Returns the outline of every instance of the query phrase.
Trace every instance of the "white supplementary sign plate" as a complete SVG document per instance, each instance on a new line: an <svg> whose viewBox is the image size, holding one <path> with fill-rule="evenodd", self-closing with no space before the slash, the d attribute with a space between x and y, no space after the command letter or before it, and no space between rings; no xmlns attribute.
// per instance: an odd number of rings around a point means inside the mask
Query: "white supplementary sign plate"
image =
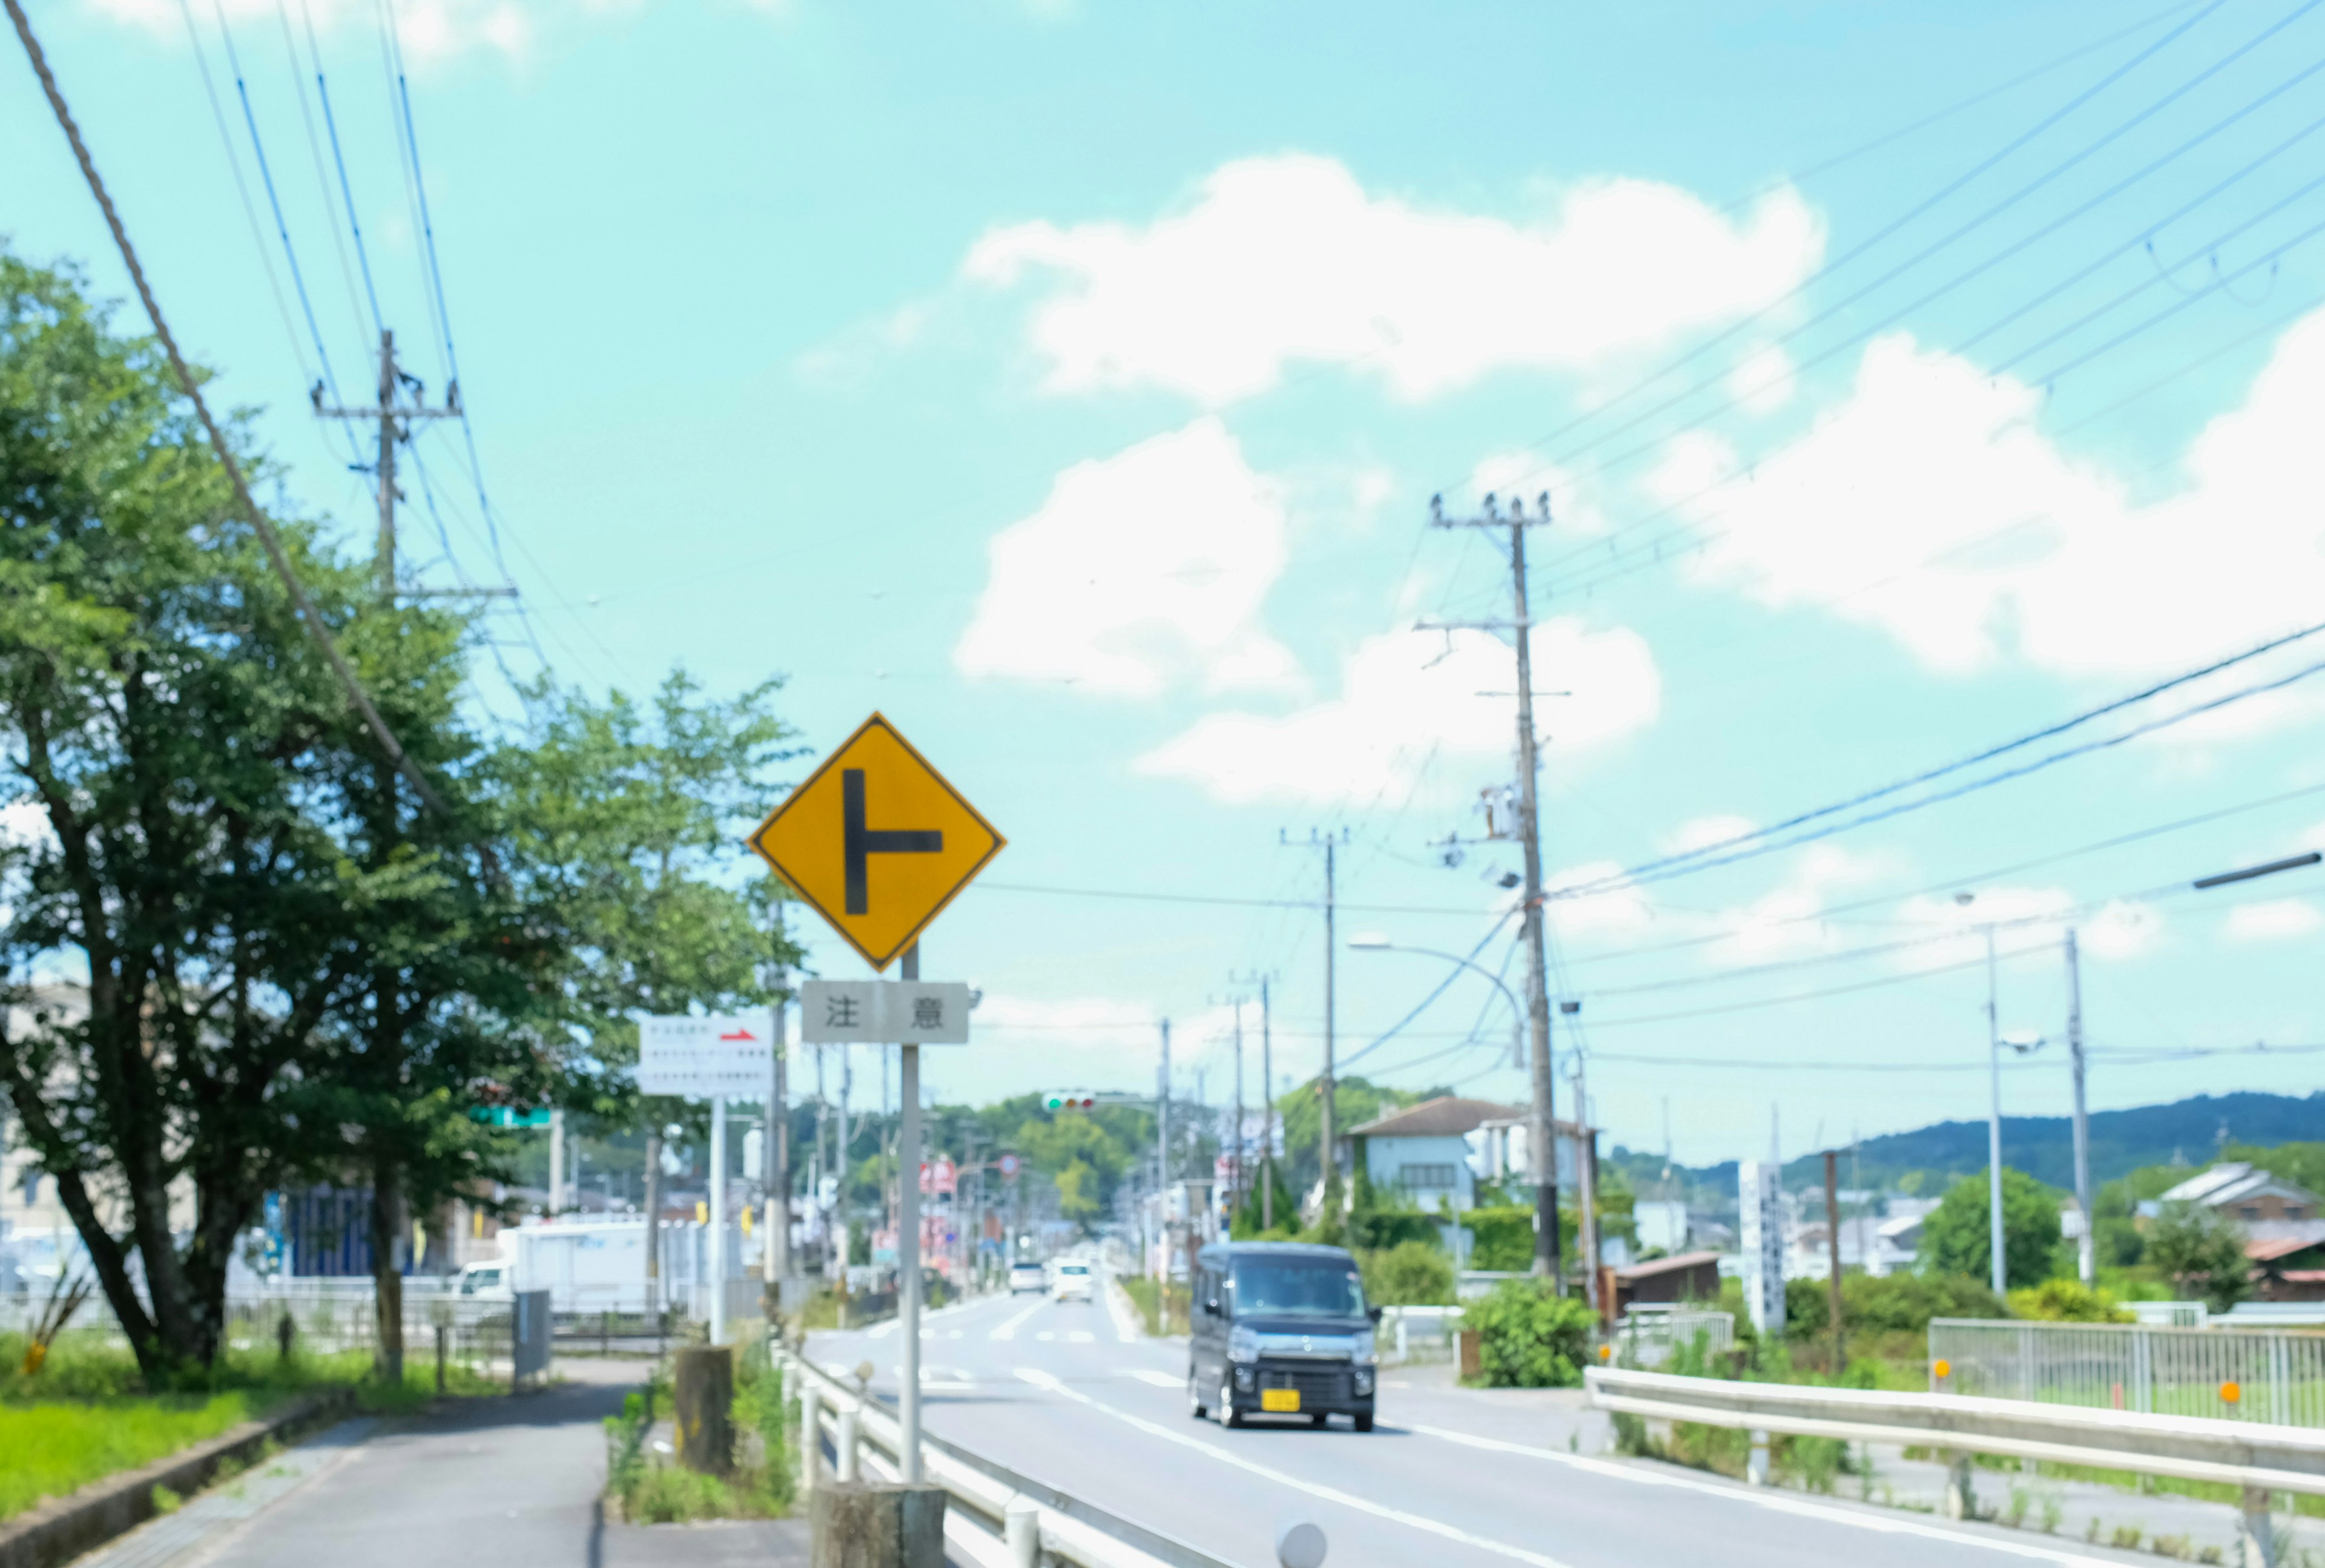
<svg viewBox="0 0 2325 1568"><path fill-rule="evenodd" d="M773 1062L772 1015L755 1016L650 1016L640 1020L640 1054L635 1078L641 1092L696 1098L759 1099L766 1095Z"/></svg>
<svg viewBox="0 0 2325 1568"><path fill-rule="evenodd" d="M964 982L864 980L809 980L801 986L801 1039L807 1044L967 1044L969 1037L970 988Z"/></svg>

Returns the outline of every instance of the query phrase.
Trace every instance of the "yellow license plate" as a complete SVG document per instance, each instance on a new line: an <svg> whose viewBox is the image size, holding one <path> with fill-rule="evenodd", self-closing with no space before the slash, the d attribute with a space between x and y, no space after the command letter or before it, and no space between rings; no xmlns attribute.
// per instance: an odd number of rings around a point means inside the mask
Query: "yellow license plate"
<svg viewBox="0 0 2325 1568"><path fill-rule="evenodd" d="M1301 1396L1297 1388L1288 1389L1262 1389L1261 1394L1261 1408L1264 1413L1298 1413L1301 1408Z"/></svg>

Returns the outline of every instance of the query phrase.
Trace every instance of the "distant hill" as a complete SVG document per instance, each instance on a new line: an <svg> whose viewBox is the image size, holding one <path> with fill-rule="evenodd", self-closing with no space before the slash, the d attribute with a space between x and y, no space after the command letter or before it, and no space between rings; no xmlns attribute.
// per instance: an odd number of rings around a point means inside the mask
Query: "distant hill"
<svg viewBox="0 0 2325 1568"><path fill-rule="evenodd" d="M2268 1146L2292 1141L2325 1140L2325 1090L2303 1098L2253 1092L2193 1097L2171 1103L2094 1113L2089 1118L2091 1174L2095 1183L2112 1180L2141 1166L2182 1162L2201 1166L2225 1141ZM1889 1188L1920 1172L1923 1188L1934 1192L1953 1178L1976 1173L1987 1164L1987 1122L1982 1119L1945 1121L1914 1130L1865 1139L1855 1153L1855 1167L1844 1150L1840 1174L1843 1184ZM2069 1117L2004 1117L2004 1163L2063 1190L2072 1186L2072 1133ZM1691 1188L1732 1202L1737 1188L1737 1161L1702 1167L1674 1167L1672 1174ZM1661 1155L1617 1147L1610 1157L1645 1192L1663 1170ZM1786 1186L1820 1184L1822 1179L1820 1155L1811 1155L1786 1163Z"/></svg>

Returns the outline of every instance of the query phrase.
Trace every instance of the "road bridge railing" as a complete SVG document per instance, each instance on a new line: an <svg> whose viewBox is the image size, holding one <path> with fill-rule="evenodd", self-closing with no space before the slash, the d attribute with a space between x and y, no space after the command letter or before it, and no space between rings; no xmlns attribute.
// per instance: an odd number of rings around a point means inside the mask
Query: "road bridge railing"
<svg viewBox="0 0 2325 1568"><path fill-rule="evenodd" d="M1056 1563L1073 1568L1233 1568L1227 1562L996 1461L922 1429L923 1475L948 1493L946 1536L951 1549L984 1568L1042 1568ZM840 1378L801 1357L789 1361L801 1406L801 1480L805 1487L864 1478L894 1480L899 1472L900 1425L892 1411L849 1379ZM831 1442L832 1463L825 1468L824 1439Z"/></svg>
<svg viewBox="0 0 2325 1568"><path fill-rule="evenodd" d="M1616 1369L1590 1369L1584 1375L1589 1401L1595 1408L1646 1418L1744 1429L1753 1433L1752 1480L1765 1484L1766 1434L1774 1433L1931 1448L1953 1455L1956 1479L1947 1498L1949 1514L1960 1517L1968 1508L1967 1456L1980 1453L2223 1484L2241 1489L2246 1564L2274 1562L2268 1503L2280 1491L2325 1496L2325 1430L2245 1421L2145 1414L1999 1398L1721 1380Z"/></svg>

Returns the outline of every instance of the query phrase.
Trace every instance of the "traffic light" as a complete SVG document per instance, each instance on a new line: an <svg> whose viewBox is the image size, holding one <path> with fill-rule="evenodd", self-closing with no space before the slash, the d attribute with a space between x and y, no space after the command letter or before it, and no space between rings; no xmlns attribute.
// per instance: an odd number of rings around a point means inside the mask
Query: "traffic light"
<svg viewBox="0 0 2325 1568"><path fill-rule="evenodd" d="M1053 1112L1064 1109L1088 1110L1098 1103L1095 1095L1088 1091L1071 1090L1049 1091L1044 1099L1045 1109Z"/></svg>

